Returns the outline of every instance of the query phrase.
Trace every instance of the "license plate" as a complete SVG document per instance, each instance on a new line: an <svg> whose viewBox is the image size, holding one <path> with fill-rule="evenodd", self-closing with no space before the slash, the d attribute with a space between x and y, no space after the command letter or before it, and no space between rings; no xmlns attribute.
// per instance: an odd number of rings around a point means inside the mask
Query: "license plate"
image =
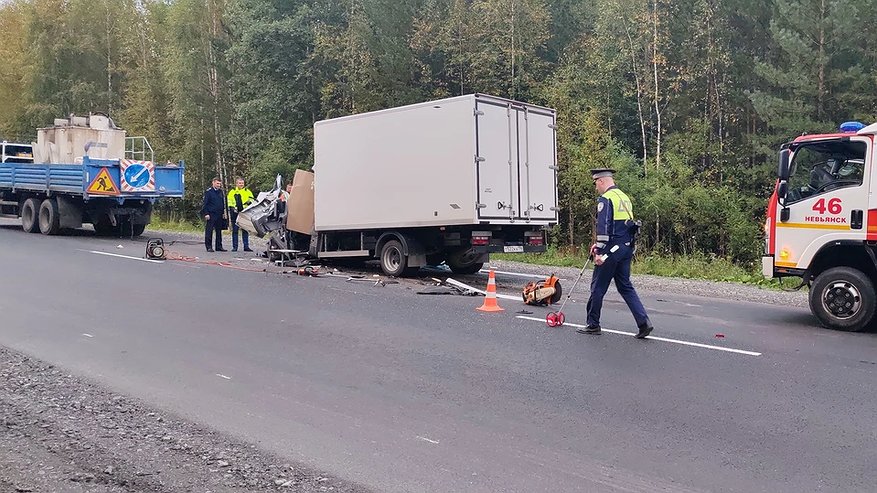
<svg viewBox="0 0 877 493"><path fill-rule="evenodd" d="M524 251L524 247L522 246L504 246L504 253L523 253Z"/></svg>

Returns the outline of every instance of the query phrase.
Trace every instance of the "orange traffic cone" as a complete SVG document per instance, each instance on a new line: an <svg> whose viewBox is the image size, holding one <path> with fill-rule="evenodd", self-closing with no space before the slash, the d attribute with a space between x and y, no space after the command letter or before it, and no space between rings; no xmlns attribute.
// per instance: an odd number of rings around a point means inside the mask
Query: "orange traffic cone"
<svg viewBox="0 0 877 493"><path fill-rule="evenodd" d="M486 293L486 297L482 306L477 308L477 310L485 312L501 312L505 310L498 306L496 292L496 284L494 272L492 268L489 272L489 278Z"/></svg>

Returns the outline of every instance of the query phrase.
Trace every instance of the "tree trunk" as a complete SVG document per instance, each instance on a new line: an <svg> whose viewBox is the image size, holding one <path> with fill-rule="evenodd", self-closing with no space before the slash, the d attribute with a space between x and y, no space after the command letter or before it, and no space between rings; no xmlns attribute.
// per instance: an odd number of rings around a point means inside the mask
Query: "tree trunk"
<svg viewBox="0 0 877 493"><path fill-rule="evenodd" d="M656 214L655 231L655 243L656 247L660 245L660 214Z"/></svg>
<svg viewBox="0 0 877 493"><path fill-rule="evenodd" d="M215 167L221 181L226 185L227 171L223 157L221 127L219 108L222 99L221 88L219 79L218 60L215 52L214 41L218 39L220 34L220 14L216 0L212 0L208 3L210 20L210 36L206 44L208 64L208 86L212 101L213 132L215 152Z"/></svg>
<svg viewBox="0 0 877 493"><path fill-rule="evenodd" d="M204 129L203 108L199 107L199 114L201 114L200 123L200 127L201 131L199 135L200 135L200 160L199 171L201 183L201 188L206 190L206 178L204 173L205 169L205 148Z"/></svg>
<svg viewBox="0 0 877 493"><path fill-rule="evenodd" d="M510 30L511 38L511 85L511 99L515 99L516 95L516 85L517 87L515 76L515 57L516 53L515 40L515 0L512 0L511 11L511 26Z"/></svg>
<svg viewBox="0 0 877 493"><path fill-rule="evenodd" d="M112 44L112 31L111 27L112 19L109 3L105 3L106 15L106 60L107 82L107 114L111 116L113 115L113 104L112 81L112 73L113 69L112 64L111 50Z"/></svg>
<svg viewBox="0 0 877 493"><path fill-rule="evenodd" d="M819 24L818 43L818 79L816 116L818 121L823 121L826 88L825 73L825 33L826 11L826 0L821 0Z"/></svg>
<svg viewBox="0 0 877 493"><path fill-rule="evenodd" d="M648 144L646 128L646 123L643 105L644 93L640 76L640 70L636 58L636 51L632 35L626 18L623 18L624 25L629 44L629 49L631 60L631 66L635 81L637 100L638 115L641 133L642 150L643 154L642 158L644 174L647 177Z"/></svg>
<svg viewBox="0 0 877 493"><path fill-rule="evenodd" d="M660 97L658 75L658 0L653 0L653 55L652 60L653 64L654 84L654 104L656 119L656 150L655 165L656 169L660 169L661 161L662 122L661 120Z"/></svg>
<svg viewBox="0 0 877 493"><path fill-rule="evenodd" d="M570 204L568 212L569 212L569 245L573 247L575 246L575 238L574 234L575 230L575 216L573 210L572 204Z"/></svg>

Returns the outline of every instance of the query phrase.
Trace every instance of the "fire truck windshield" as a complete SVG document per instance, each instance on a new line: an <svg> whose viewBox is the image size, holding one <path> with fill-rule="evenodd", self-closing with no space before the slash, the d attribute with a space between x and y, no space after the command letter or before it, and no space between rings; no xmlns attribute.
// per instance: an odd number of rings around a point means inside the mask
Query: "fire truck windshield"
<svg viewBox="0 0 877 493"><path fill-rule="evenodd" d="M866 144L862 142L846 141L827 141L823 142L806 143L799 146L794 153L789 181L789 190L785 203L789 204L840 188L861 185L863 179Z"/></svg>

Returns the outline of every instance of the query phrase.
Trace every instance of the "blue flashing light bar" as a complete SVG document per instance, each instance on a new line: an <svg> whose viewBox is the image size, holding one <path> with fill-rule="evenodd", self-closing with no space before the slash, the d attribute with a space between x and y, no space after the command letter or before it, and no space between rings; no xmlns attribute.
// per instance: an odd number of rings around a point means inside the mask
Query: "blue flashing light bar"
<svg viewBox="0 0 877 493"><path fill-rule="evenodd" d="M848 121L840 124L840 131L844 133L853 133L857 132L865 127L866 125L860 122L856 121Z"/></svg>

